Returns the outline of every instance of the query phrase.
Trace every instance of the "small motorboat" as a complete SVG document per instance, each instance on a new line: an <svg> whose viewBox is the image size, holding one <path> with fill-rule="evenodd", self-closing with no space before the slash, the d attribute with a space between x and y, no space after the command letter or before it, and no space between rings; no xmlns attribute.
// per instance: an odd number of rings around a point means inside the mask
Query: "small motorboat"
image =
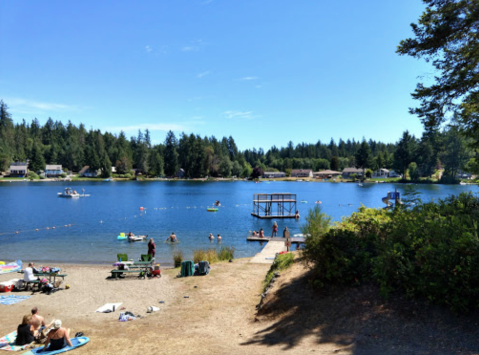
<svg viewBox="0 0 479 355"><path fill-rule="evenodd" d="M131 242L144 241L149 236L147 235L134 235L132 236L128 236L128 241Z"/></svg>
<svg viewBox="0 0 479 355"><path fill-rule="evenodd" d="M62 193L59 192L58 195L59 197L74 198L82 196L76 191L71 188L65 188L64 192Z"/></svg>

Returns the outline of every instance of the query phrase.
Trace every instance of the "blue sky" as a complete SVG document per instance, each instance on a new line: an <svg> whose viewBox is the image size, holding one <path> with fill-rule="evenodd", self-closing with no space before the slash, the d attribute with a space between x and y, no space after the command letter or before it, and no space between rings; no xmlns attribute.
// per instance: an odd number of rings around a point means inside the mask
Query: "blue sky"
<svg viewBox="0 0 479 355"><path fill-rule="evenodd" d="M0 1L0 96L10 108L14 121L37 119L43 124L49 117L112 132L124 130L128 137L149 127L154 143L163 142L167 130L217 137L233 136L240 149L279 146L285 146L290 139L293 143L368 138L389 142L397 141L405 129L420 136L422 127L417 117L409 115L408 108L416 104L410 97L419 76L430 75L433 71L424 61L399 56L394 52L400 40L412 36L409 24L416 21L424 8L420 0L387 1L381 0L305 1L258 0L90 1Z"/></svg>

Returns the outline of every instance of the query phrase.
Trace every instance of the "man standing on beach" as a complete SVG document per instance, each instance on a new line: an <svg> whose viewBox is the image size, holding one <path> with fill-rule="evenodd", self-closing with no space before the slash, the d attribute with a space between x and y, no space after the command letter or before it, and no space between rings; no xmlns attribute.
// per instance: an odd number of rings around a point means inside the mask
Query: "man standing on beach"
<svg viewBox="0 0 479 355"><path fill-rule="evenodd" d="M53 319L51 323L47 325L46 324L44 318L38 314L38 309L39 308L35 307L31 310L32 315L31 324L33 326L34 336L36 339L43 327L48 328L53 324L54 320Z"/></svg>

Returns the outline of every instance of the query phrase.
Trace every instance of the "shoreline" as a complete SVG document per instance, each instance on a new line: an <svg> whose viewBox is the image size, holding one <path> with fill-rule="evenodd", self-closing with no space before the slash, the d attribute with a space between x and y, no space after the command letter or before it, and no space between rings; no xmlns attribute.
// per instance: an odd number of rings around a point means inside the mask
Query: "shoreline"
<svg viewBox="0 0 479 355"><path fill-rule="evenodd" d="M13 262L17 260L21 260L23 264L23 268L30 262L40 266L44 265L48 266L51 264L66 265L76 267L88 266L93 267L112 267L112 264L116 262L115 260L102 262L74 261L68 262L70 261L46 260L26 260L18 259L14 260L7 258L3 258L0 255L0 261L2 261L6 264ZM170 269L174 268L174 264L171 262L162 262L159 260L155 260L155 264L158 263L163 267Z"/></svg>

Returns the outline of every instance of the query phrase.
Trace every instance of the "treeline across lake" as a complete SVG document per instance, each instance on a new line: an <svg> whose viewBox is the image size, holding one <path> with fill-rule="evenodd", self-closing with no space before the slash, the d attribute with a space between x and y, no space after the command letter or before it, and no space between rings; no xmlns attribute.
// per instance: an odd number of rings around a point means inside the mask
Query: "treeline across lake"
<svg viewBox="0 0 479 355"><path fill-rule="evenodd" d="M172 131L167 133L164 143L156 145L152 144L149 130L139 131L136 137L127 138L124 132L114 134L91 129L87 130L83 124L77 126L69 122L65 125L61 122L50 119L42 126L36 118L30 124L24 120L20 123L14 123L6 103L0 100L0 172L6 172L12 162L29 162L29 170L36 172L44 170L46 164L61 164L64 169L77 172L87 165L93 170L100 170L103 177L111 176L113 165L118 173L129 177L133 168L147 176L176 176L181 168L186 178L201 178L206 176L239 177L256 177L263 171L283 171L288 174L292 169L311 169L315 171L326 169L341 171L347 167L355 167L374 171L382 168L393 169L402 174L409 174L412 178L429 177L439 169L444 169L445 175L454 178L459 171L473 171L475 166L475 159L465 140L455 128L426 132L419 139L405 132L396 144L373 141L340 140L336 143L333 139L328 143L318 142L314 144L302 143L295 145L291 141L281 148L274 146L265 152L262 148L239 150L232 136L218 138L181 133L178 138Z"/></svg>

